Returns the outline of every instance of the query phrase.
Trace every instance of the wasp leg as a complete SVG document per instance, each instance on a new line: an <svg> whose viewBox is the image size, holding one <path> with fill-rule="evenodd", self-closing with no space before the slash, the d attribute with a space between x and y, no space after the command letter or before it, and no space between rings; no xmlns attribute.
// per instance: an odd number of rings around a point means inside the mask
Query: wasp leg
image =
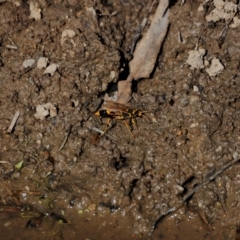
<svg viewBox="0 0 240 240"><path fill-rule="evenodd" d="M102 132L100 136L102 136L111 128L112 124L110 123L112 123L112 119L108 118L107 126L106 127L103 132L103 134Z"/></svg>
<svg viewBox="0 0 240 240"><path fill-rule="evenodd" d="M134 136L129 125L127 120L124 120L125 125L130 133L133 138Z"/></svg>
<svg viewBox="0 0 240 240"><path fill-rule="evenodd" d="M138 127L137 123L133 117L131 118L131 122L135 127L136 125L136 129L138 129Z"/></svg>

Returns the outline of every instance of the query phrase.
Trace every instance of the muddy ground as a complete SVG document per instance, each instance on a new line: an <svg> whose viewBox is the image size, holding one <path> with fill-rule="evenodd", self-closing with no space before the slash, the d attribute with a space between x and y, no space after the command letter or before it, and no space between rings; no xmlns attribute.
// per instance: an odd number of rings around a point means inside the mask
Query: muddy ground
<svg viewBox="0 0 240 240"><path fill-rule="evenodd" d="M240 239L240 186L239 163L235 164L202 187L183 203L183 196L238 156L240 139L240 103L239 92L240 82L239 69L240 37L239 28L229 28L224 39L219 42L219 36L226 24L224 20L207 23L206 17L214 8L213 2L209 1L202 11L197 11L201 1L171 1L169 29L154 70L151 79L143 79L133 86L134 93L130 105L134 108L143 110L148 118L136 118L138 128L132 126L133 138L122 121L115 121L105 136L99 137L92 127L102 130L106 127L106 122L95 116L105 93L111 94L117 81L126 79L128 72L128 63L132 58L132 48L135 37L143 18L149 18L143 34L147 30L157 5L147 0L93 0L79 1L75 0L35 1L14 0L0 2L0 147L0 210L0 230L2 239L148 239L150 235L154 239ZM205 57L209 62L216 56L224 67L223 71L215 76L209 76L205 68L191 69L187 61L190 51L199 48L206 49ZM57 70L51 74L36 64L40 57L48 58L48 65L57 64ZM46 115L40 119L36 114L36 107L51 102L52 113L45 106ZM13 130L8 129L17 110L20 115ZM167 214L169 210L175 208L175 212ZM64 35L66 29L73 31Z"/></svg>

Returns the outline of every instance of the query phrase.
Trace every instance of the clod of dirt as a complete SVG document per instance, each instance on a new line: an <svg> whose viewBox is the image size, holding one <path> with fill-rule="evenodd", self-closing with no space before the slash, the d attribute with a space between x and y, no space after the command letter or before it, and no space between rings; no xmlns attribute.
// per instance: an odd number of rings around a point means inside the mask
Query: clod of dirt
<svg viewBox="0 0 240 240"><path fill-rule="evenodd" d="M231 19L236 14L237 10L237 4L234 4L234 3L221 0L214 0L214 4L215 8L210 14L206 16L206 20L209 22L211 21L216 22L222 19L227 20Z"/></svg>
<svg viewBox="0 0 240 240"><path fill-rule="evenodd" d="M17 7L21 6L22 2L21 0L13 0L12 3ZM0 2L1 2L1 1L0 0ZM4 1L3 0L3 2L4 2Z"/></svg>
<svg viewBox="0 0 240 240"><path fill-rule="evenodd" d="M32 18L36 20L40 20L41 18L41 8L40 8L38 3L34 1L31 1L29 5L30 13L30 17L28 18Z"/></svg>
<svg viewBox="0 0 240 240"><path fill-rule="evenodd" d="M189 55L187 61L186 61L191 67L191 69L197 69L199 70L204 68L205 67L204 62L204 56L206 52L206 50L202 48L198 49L200 50L195 50L189 51Z"/></svg>
<svg viewBox="0 0 240 240"><path fill-rule="evenodd" d="M50 74L52 77L53 75L57 69L58 68L58 64L52 64L48 66L45 70L43 74Z"/></svg>
<svg viewBox="0 0 240 240"><path fill-rule="evenodd" d="M213 57L210 68L206 69L206 71L209 75L210 76L215 76L222 72L222 71L224 68L224 67L219 60L220 59L214 58Z"/></svg>
<svg viewBox="0 0 240 240"><path fill-rule="evenodd" d="M47 103L43 105L38 105L36 108L36 114L35 112L34 117L37 119L44 120L45 118L46 117L50 115L51 117L55 117L57 115L57 111L56 107L52 104L51 103Z"/></svg>
<svg viewBox="0 0 240 240"><path fill-rule="evenodd" d="M22 66L25 68L32 67L36 62L36 60L34 59L27 59L26 61L25 59Z"/></svg>
<svg viewBox="0 0 240 240"><path fill-rule="evenodd" d="M231 28L235 28L239 26L240 24L240 19L238 17L234 17L233 19L233 23L231 24L230 25Z"/></svg>
<svg viewBox="0 0 240 240"><path fill-rule="evenodd" d="M61 42L62 46L63 44L66 40L68 38L72 39L75 35L76 34L75 31L74 31L70 29L67 29L62 32Z"/></svg>
<svg viewBox="0 0 240 240"><path fill-rule="evenodd" d="M44 57L40 57L37 62L37 68L40 69L46 68L46 67L48 63L48 58Z"/></svg>

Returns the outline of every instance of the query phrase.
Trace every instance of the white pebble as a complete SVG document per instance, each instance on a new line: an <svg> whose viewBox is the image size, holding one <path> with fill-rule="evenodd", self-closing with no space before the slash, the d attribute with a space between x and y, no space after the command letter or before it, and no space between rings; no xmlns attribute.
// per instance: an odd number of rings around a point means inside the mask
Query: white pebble
<svg viewBox="0 0 240 240"><path fill-rule="evenodd" d="M40 69L46 68L48 63L48 58L44 57L40 57L38 60L37 64L37 68Z"/></svg>
<svg viewBox="0 0 240 240"><path fill-rule="evenodd" d="M25 68L32 67L36 62L36 60L34 59L28 59L23 62L23 67Z"/></svg>
<svg viewBox="0 0 240 240"><path fill-rule="evenodd" d="M53 75L57 69L58 67L58 65L56 64L52 64L48 66L45 70L43 74L50 74L52 77Z"/></svg>

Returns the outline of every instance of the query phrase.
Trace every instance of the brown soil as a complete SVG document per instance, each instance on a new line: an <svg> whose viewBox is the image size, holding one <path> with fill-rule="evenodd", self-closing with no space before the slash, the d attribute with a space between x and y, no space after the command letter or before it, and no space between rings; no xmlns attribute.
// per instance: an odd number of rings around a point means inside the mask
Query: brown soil
<svg viewBox="0 0 240 240"><path fill-rule="evenodd" d="M114 89L114 83L127 78L128 64L132 57L131 48L137 31L144 17L152 18L156 5L152 8L152 14L147 15L152 3L146 0L115 0L97 1L57 0L53 1L39 0L38 7L41 11L41 20L31 19L28 1L0 1L0 148L0 207L0 230L2 239L92 239L147 239L152 234L152 239L239 239L240 213L239 209L240 189L239 163L237 163L200 189L182 205L183 194L202 182L214 172L233 160L233 155L239 152L240 138L240 102L239 91L240 83L239 68L240 36L239 29L229 29L222 45L218 43L219 36L225 25L224 21L209 25L204 17L214 8L210 3L202 13L197 11L199 4L205 1L187 1L181 7L181 1L171 2L170 27L151 79L143 79L135 84L131 107L145 111L147 118L136 119L138 127L133 126L133 138L122 121L116 121L103 137L99 137L91 128L105 129L105 122L93 115L101 104L104 94ZM207 50L208 60L216 56L224 66L223 72L214 77L209 77L205 70L191 70L186 61L190 50L194 50L197 45ZM44 70L37 68L36 64L25 68L22 63L29 58L37 60L41 57L47 57L50 63L59 64L55 74L43 74ZM35 118L36 106L50 103L57 108L57 116L47 116L42 120ZM20 115L15 127L9 134L7 130L17 110ZM158 219L170 209L180 206L177 210L160 220L152 233L152 229ZM62 39L62 32L67 29L74 30L75 36ZM67 135L66 144L60 149Z"/></svg>

